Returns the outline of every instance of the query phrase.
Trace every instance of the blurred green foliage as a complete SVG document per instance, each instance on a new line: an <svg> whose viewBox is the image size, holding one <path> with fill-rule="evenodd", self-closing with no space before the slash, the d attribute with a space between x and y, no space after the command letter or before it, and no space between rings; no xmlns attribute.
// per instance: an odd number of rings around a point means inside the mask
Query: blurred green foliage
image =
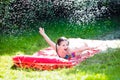
<svg viewBox="0 0 120 80"><path fill-rule="evenodd" d="M92 0L92 2L90 2L90 0L80 2L80 0L69 0L71 1L63 0L1 0L0 3L0 32L3 33L11 34L12 33L16 33L19 31L27 29L31 30L31 28L38 28L39 25L44 25L43 23L55 21L63 19L69 22L70 19L71 21L71 23L76 24L74 23L78 22L76 23L85 22L81 20L86 20L86 21L90 19L89 16L93 15L93 14L96 15L96 18L99 17L100 19L104 17L105 18L110 18L110 14L107 12L109 10L113 11L110 13L114 13L115 16L115 14L114 12L119 12L119 5L116 5L119 2L115 1L111 2L113 3L109 3L113 0L107 1ZM100 16L102 15L98 13L97 10L101 10L98 12L103 12L102 14L106 14L104 16ZM108 8L107 10L105 9L104 5L105 6ZM116 6L112 7L112 5L114 5ZM106 10L105 13L104 11L104 9ZM108 25L111 23L107 23ZM80 11L82 12L80 13L79 13ZM89 8L90 7L92 8ZM115 8L115 11L114 10ZM83 10L83 13L82 11ZM97 13L99 14L96 14ZM84 14L86 15L83 15Z"/></svg>

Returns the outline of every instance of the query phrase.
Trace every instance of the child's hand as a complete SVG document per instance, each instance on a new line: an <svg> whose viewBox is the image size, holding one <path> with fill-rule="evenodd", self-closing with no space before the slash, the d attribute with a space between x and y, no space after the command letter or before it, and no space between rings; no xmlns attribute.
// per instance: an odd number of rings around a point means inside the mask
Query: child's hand
<svg viewBox="0 0 120 80"><path fill-rule="evenodd" d="M40 27L39 29L39 33L42 35L46 34L45 33L44 30L45 29Z"/></svg>

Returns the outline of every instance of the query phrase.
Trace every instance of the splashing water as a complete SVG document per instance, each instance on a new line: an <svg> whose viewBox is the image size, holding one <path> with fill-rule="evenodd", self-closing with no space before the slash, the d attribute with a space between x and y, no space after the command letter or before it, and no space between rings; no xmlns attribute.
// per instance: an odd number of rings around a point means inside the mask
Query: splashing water
<svg viewBox="0 0 120 80"><path fill-rule="evenodd" d="M104 14L106 13L107 9L107 7L102 5L102 3L103 3L107 2L105 1L100 2L99 0L63 0L57 1L59 0L54 0L54 5L61 5L66 9L68 13L70 13L68 18L71 23L74 22L78 24L87 23L93 21L94 23L95 19L95 18L100 17Z"/></svg>
<svg viewBox="0 0 120 80"><path fill-rule="evenodd" d="M99 2L100 4L99 0L71 0L72 3L65 4L67 3L65 2L64 1L64 5L70 5L69 9L70 7L72 10L72 12L69 16L69 18L70 22L74 22L78 24L84 23L88 23L93 21L94 23L95 19L95 18L103 16L101 15L103 14L107 11L107 7L105 6L99 6Z"/></svg>

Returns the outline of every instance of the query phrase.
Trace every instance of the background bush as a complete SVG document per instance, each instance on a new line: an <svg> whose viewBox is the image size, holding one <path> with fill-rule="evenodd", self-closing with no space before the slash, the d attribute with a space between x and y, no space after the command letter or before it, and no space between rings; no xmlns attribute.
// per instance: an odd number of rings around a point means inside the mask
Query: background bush
<svg viewBox="0 0 120 80"><path fill-rule="evenodd" d="M70 1L64 0L5 0L0 2L0 27L0 32L5 33L16 33L18 29L19 30L29 29L32 27L37 27L36 25L41 22L45 22L53 20L65 19L73 23L80 23L89 22L89 19L93 18L94 20L94 16L96 18L106 17L110 17L111 14L117 15L118 16L120 10L119 3L120 1L118 0L113 1L111 0L110 1L88 0L83 1L77 0L68 0ZM114 5L116 6L113 6Z"/></svg>

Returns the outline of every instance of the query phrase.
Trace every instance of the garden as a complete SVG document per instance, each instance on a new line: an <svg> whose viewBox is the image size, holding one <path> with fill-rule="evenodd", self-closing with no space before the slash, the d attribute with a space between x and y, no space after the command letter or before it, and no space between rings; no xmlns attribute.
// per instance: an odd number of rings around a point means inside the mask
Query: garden
<svg viewBox="0 0 120 80"><path fill-rule="evenodd" d="M119 80L120 78L120 44L117 44L118 47L114 48L113 47L109 47L106 51L101 52L87 59L76 66L75 66L71 68L65 68L47 71L48 70L36 70L20 68L14 68L13 65L12 57L18 55L32 55L36 52L49 46L40 34L39 31L39 27L43 27L50 38L55 42L59 37L64 36L68 38L80 38L90 40L101 40L108 41L106 40L112 41L112 40L120 42L120 8L120 1L118 0L101 1L97 0L68 0L70 1L64 0L2 0L4 1L0 1L0 19L1 17L0 24L0 80Z"/></svg>

